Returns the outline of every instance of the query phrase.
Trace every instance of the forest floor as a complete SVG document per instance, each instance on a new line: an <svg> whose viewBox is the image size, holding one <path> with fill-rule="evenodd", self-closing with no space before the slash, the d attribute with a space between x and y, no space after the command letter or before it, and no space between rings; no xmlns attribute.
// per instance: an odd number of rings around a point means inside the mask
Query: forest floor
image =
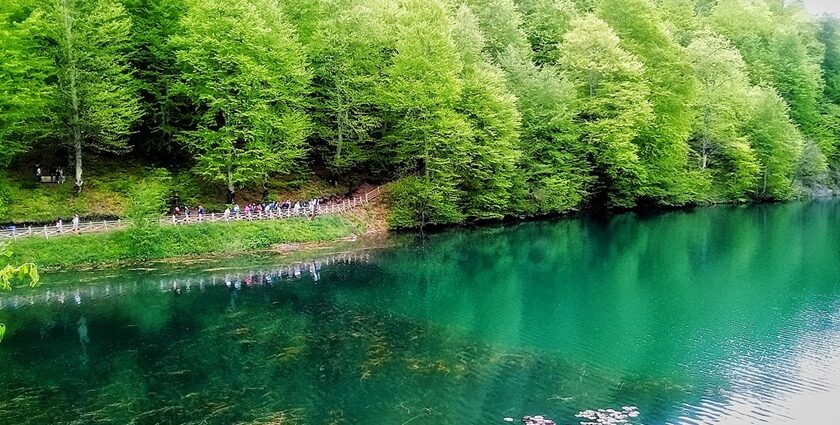
<svg viewBox="0 0 840 425"><path fill-rule="evenodd" d="M36 183L29 168L24 168L0 171L0 226L7 224L51 224L60 218L67 222L76 213L83 218L98 219L123 217L130 202L129 195L137 187L153 181L164 185L170 194L178 193L181 204L193 206L202 205L210 212L224 211L226 192L223 185L196 178L189 170L173 171L141 164L95 160L85 170L85 186L81 194L74 194L72 179L68 175L65 184ZM271 181L269 185L269 199L307 200L312 198L334 195L343 196L351 192L347 186L335 186L310 175L295 175ZM240 203L257 202L261 200L261 190L251 189L238 192Z"/></svg>
<svg viewBox="0 0 840 425"><path fill-rule="evenodd" d="M361 236L380 235L387 233L387 209L384 202L378 201L343 214L318 217L313 220L307 218L178 226L161 226L144 233L130 227L105 233L70 235L46 240L42 238L25 238L11 244L14 263L33 262L46 271L118 266L164 260L181 261L218 256L236 256L268 251L304 251L353 240ZM74 194L70 178L64 185L35 183L28 169L0 171L0 224L51 224L58 218L69 221L73 214L79 214L83 219L122 218L130 202L130 194L135 188L152 180L163 182L170 193L177 192L182 204L203 205L210 212L223 210L226 193L220 185L194 178L188 171L174 172L143 165L93 161L86 171L85 187L80 195ZM300 200L332 195L343 196L368 192L376 186L363 185L352 191L345 186L335 186L309 175L279 179L270 184L270 198ZM262 197L258 190L238 192L240 203L257 201Z"/></svg>

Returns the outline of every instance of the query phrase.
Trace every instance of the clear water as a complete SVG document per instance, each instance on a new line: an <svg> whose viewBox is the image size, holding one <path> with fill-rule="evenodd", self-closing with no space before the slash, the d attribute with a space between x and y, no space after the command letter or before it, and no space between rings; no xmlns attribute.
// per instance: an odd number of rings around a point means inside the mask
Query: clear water
<svg viewBox="0 0 840 425"><path fill-rule="evenodd" d="M636 406L641 414L631 424L833 423L840 387L840 201L814 203L732 208L722 207L647 216L628 214L605 219L568 219L443 232L421 240L408 238L397 246L282 266L280 259L267 257L149 270L106 271L48 276L41 288L0 296L0 321L9 327L0 349L0 423L7 424L497 424L507 417L541 414L568 425L587 421L574 416L583 410Z"/></svg>

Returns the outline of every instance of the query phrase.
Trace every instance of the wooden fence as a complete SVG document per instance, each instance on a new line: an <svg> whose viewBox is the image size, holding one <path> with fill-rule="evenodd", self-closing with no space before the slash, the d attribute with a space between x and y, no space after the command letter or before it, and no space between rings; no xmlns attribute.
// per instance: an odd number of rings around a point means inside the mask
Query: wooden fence
<svg viewBox="0 0 840 425"><path fill-rule="evenodd" d="M82 234L106 232L126 227L127 223L122 220L104 220L100 221L86 221L79 224L78 228L73 228L71 223L18 228L14 227L0 230L0 241L16 240L28 237L43 237L47 239L60 236ZM159 218L161 225L189 225L203 223L209 223L271 220L313 216L312 207L302 207L297 209L283 209L276 211L243 213L235 214L213 213L201 215L193 214L188 217L183 215L163 217ZM320 205L313 215L330 215L343 214L370 203L382 194L381 187L377 188L362 195L346 199L340 202Z"/></svg>

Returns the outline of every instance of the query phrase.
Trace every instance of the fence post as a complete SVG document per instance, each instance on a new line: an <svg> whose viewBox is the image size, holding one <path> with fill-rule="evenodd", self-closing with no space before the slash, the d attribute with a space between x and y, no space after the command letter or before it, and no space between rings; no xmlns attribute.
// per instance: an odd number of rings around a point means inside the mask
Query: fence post
<svg viewBox="0 0 840 425"><path fill-rule="evenodd" d="M43 232L46 240L47 239L49 238L47 231L47 226L45 225L43 229Z"/></svg>
<svg viewBox="0 0 840 425"><path fill-rule="evenodd" d="M104 230L106 231L108 230L107 221L108 220L103 220L103 222Z"/></svg>

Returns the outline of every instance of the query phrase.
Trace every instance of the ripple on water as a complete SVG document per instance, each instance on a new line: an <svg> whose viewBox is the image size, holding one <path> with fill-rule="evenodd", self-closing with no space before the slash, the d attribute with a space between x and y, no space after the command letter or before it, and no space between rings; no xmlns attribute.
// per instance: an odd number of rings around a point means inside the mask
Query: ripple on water
<svg viewBox="0 0 840 425"><path fill-rule="evenodd" d="M727 376L728 387L706 397L694 404L683 404L679 423L736 425L757 423L786 424L826 423L830 414L828 406L834 406L840 399L840 309L836 306L830 311L805 311L796 320L805 329L785 328L780 331L773 347L758 347L746 355L731 358L719 366Z"/></svg>

